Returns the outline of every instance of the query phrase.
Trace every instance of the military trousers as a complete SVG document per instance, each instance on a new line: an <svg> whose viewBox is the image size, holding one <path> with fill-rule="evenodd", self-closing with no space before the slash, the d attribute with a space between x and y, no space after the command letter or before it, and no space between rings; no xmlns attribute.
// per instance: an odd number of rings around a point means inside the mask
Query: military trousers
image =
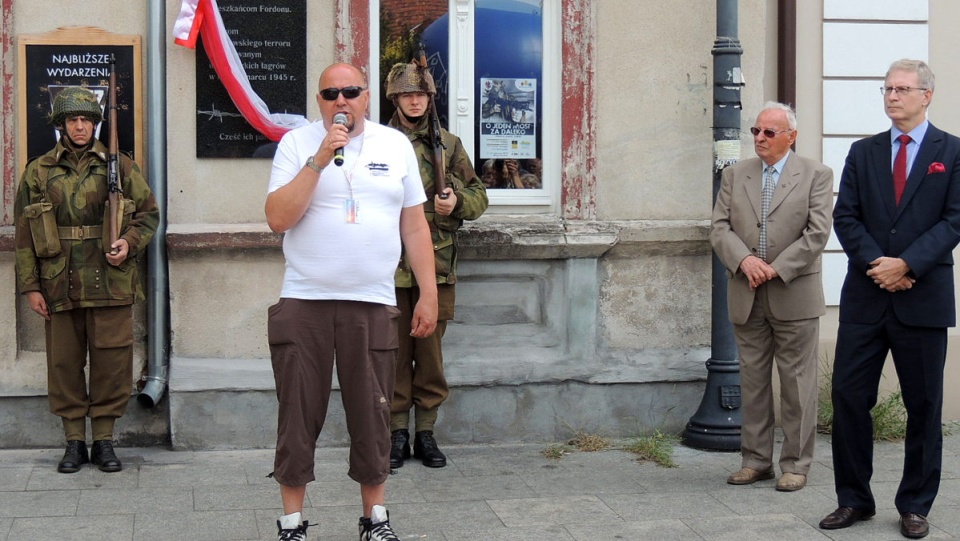
<svg viewBox="0 0 960 541"><path fill-rule="evenodd" d="M438 284L438 321L434 334L425 338L415 338L410 336L413 311L419 298L420 291L418 287L396 288L397 305L401 313L398 328L400 346L396 366L396 379L391 407L391 430L409 429L409 410L415 406L415 431L432 431L437 417L437 409L450 394L443 367L442 341L448 320L453 318L455 301L455 286L451 284Z"/></svg>
<svg viewBox="0 0 960 541"><path fill-rule="evenodd" d="M51 319L45 323L46 349L48 377L48 398L50 411L63 419L67 439L85 439L81 424L74 422L89 417L94 420L94 439L112 439L113 420L122 416L126 411L132 391L133 322L131 305L109 307L79 308L51 314ZM89 356L89 385L85 372Z"/></svg>

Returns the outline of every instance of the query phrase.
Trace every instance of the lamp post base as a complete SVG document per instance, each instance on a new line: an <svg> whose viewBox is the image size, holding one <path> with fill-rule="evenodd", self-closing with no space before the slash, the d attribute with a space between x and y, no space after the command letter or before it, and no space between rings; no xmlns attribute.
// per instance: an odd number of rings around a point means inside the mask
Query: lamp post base
<svg viewBox="0 0 960 541"><path fill-rule="evenodd" d="M701 403L697 411L689 421L681 437L682 443L690 447L707 450L724 451L740 451L741 424L739 370L739 361L720 361L711 359L705 362L708 372L707 383Z"/></svg>

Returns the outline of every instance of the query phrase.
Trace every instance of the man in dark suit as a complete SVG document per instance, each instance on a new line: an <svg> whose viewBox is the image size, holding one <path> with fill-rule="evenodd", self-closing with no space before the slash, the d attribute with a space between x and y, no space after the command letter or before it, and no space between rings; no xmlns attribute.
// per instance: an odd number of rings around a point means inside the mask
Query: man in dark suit
<svg viewBox="0 0 960 541"><path fill-rule="evenodd" d="M839 508L820 522L821 529L839 529L874 516L876 504L871 489L873 432L870 411L877 401L879 379L888 352L892 353L907 414L904 469L895 502L900 515L900 533L908 538L922 538L929 532L926 518L938 491L941 471L943 374L947 344L947 328L956 325L952 251L960 240L960 139L936 128L925 119L934 90L934 75L923 61L903 60L892 63L882 88L886 113L892 122L891 130L853 143L846 161L834 214L835 230L849 260L846 278L841 292L838 338L834 363L832 398L834 407L833 460Z"/></svg>
<svg viewBox="0 0 960 541"><path fill-rule="evenodd" d="M779 491L794 491L804 488L813 456L816 424L819 317L826 313L821 278L821 257L830 233L833 198L833 170L816 161L796 155L790 149L797 136L795 114L788 105L770 102L763 107L752 130L757 158L743 160L725 169L713 214L710 241L729 276L728 307L739 349L743 419L741 435L742 468L728 477L729 484L743 485L773 478L774 419L772 369L775 361L781 381L781 423L784 434L779 463L782 474L775 487Z"/></svg>

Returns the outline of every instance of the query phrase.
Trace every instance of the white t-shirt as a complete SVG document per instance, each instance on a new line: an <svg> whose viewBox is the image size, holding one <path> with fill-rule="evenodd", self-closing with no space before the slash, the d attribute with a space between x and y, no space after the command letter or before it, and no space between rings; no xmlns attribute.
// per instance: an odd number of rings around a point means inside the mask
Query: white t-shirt
<svg viewBox="0 0 960 541"><path fill-rule="evenodd" d="M416 156L407 137L398 131L366 120L363 134L352 138L344 150L344 162L341 168L331 163L323 170L311 203L301 220L284 234L283 246L286 263L281 298L349 300L395 305L394 276L401 254L399 227L401 209L426 202ZM292 180L316 151L327 132L320 120L309 125L295 129L284 135L279 144L274 158L268 193L275 191ZM358 210L356 223L349 223L347 207L351 199Z"/></svg>

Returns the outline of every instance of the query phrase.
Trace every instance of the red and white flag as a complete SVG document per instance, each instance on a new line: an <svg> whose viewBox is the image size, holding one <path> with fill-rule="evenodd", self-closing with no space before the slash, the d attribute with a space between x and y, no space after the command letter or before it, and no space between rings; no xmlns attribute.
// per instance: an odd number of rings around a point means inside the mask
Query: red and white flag
<svg viewBox="0 0 960 541"><path fill-rule="evenodd" d="M235 105L247 122L272 141L279 141L283 134L292 129L309 123L304 116L284 113L270 113L267 106L251 87L243 65L234 45L226 33L216 0L183 0L180 13L174 25L173 33L176 43L191 49L195 48L198 34L202 36L204 48L215 70Z"/></svg>

